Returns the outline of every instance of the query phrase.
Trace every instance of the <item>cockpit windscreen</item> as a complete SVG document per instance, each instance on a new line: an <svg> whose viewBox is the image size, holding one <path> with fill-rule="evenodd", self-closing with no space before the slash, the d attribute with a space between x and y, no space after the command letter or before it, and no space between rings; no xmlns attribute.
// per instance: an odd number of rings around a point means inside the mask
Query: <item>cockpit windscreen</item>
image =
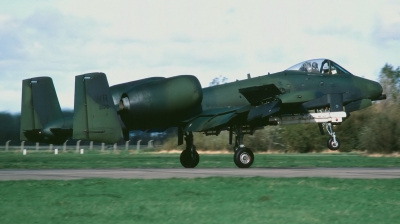
<svg viewBox="0 0 400 224"><path fill-rule="evenodd" d="M352 74L334 62L328 59L315 59L311 60L308 60L297 64L285 70L293 70L305 72L309 73L324 74L329 74L333 75L338 74L345 74L350 75Z"/></svg>

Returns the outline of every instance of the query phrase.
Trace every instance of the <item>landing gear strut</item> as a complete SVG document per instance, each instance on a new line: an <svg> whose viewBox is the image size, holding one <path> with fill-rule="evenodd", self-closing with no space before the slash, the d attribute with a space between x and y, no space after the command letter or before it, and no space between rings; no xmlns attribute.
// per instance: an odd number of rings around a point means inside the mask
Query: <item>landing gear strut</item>
<svg viewBox="0 0 400 224"><path fill-rule="evenodd" d="M236 165L240 168L248 168L253 164L254 160L254 155L252 151L244 146L243 141L244 134L241 127L237 127L236 130L235 142L234 151L234 161Z"/></svg>
<svg viewBox="0 0 400 224"><path fill-rule="evenodd" d="M338 150L340 147L340 142L338 138L336 137L335 133L332 128L332 124L330 123L323 123L328 133L331 137L327 142L327 147L331 150Z"/></svg>
<svg viewBox="0 0 400 224"><path fill-rule="evenodd" d="M185 133L185 138L186 146L185 150L183 150L180 156L180 161L183 167L188 168L193 168L197 166L199 162L199 155L196 150L196 148L193 143L193 133L191 132L187 133Z"/></svg>

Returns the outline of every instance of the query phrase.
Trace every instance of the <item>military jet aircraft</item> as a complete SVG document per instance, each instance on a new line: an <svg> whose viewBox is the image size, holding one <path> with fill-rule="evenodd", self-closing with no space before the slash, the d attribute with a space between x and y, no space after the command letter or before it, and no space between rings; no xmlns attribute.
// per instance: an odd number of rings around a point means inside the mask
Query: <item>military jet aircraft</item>
<svg viewBox="0 0 400 224"><path fill-rule="evenodd" d="M105 73L91 73L75 76L75 97L73 127L73 139L89 140L113 143L119 140L122 134L127 141L130 130L158 131L173 127L178 127L178 144L187 143L180 157L181 164L187 168L196 167L199 162L199 156L193 143L193 132L199 132L209 135L219 135L221 131L229 131L229 143L232 144L234 134L234 163L241 168L249 168L254 161L254 153L244 145L243 139L245 134L252 134L257 130L269 125L308 123L318 123L322 135L325 127L330 136L327 143L328 147L334 150L340 148L340 142L332 129L332 125L342 123L352 112L372 105L372 101L385 99L386 97L382 92L382 86L376 82L355 76L336 63L328 59L316 59L304 61L281 72L210 87L202 88L197 78L190 75L182 75L168 78L154 77L121 84L109 87Z"/></svg>

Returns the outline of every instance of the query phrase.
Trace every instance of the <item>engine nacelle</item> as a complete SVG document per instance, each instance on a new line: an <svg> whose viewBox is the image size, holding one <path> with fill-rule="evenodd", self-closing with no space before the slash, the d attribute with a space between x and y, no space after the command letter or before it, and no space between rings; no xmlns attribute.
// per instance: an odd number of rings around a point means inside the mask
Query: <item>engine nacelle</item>
<svg viewBox="0 0 400 224"><path fill-rule="evenodd" d="M202 100L202 89L199 81L195 76L187 75L182 75L169 78L167 78L150 82L137 86L122 94L119 106L120 110L119 113L127 114L130 117L136 120L146 118L160 118L161 115L165 120L166 116L173 116L184 112L201 104Z"/></svg>

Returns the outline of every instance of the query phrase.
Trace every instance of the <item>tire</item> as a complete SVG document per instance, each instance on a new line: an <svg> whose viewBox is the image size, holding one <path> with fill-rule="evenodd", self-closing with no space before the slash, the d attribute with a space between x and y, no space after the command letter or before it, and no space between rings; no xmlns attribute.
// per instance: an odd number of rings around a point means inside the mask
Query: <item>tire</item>
<svg viewBox="0 0 400 224"><path fill-rule="evenodd" d="M192 158L192 154L191 150L183 150L180 156L180 161L183 167L188 168L193 168L197 166L199 162L199 155L195 149L194 153Z"/></svg>
<svg viewBox="0 0 400 224"><path fill-rule="evenodd" d="M240 148L236 151L235 152L234 157L234 161L237 167L242 168L248 168L253 164L254 160L254 155L252 151L248 148Z"/></svg>
<svg viewBox="0 0 400 224"><path fill-rule="evenodd" d="M336 136L337 145L334 144L332 136L327 142L327 147L331 150L338 150L340 147L340 142L338 138Z"/></svg>

